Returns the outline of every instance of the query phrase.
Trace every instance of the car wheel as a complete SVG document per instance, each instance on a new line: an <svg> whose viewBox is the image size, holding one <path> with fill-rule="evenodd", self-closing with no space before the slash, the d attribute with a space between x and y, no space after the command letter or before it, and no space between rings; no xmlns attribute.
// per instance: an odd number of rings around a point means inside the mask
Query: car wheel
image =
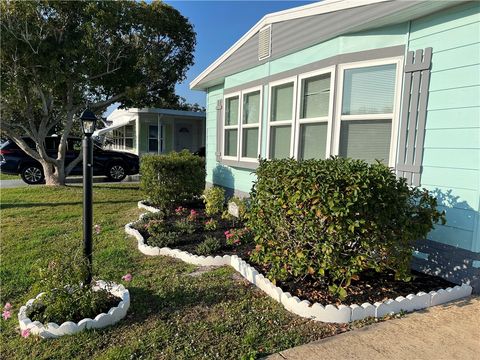
<svg viewBox="0 0 480 360"><path fill-rule="evenodd" d="M44 175L42 170L40 166L36 165L30 165L23 167L20 174L23 181L28 184L39 184L43 182L44 180Z"/></svg>
<svg viewBox="0 0 480 360"><path fill-rule="evenodd" d="M126 173L125 168L123 164L118 163L116 164L110 165L107 171L107 177L112 181L119 181L123 180L126 176Z"/></svg>

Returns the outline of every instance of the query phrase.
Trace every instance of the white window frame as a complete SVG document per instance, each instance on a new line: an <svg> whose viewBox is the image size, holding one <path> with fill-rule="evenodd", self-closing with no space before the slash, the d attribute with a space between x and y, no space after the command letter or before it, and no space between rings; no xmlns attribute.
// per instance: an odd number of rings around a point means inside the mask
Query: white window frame
<svg viewBox="0 0 480 360"><path fill-rule="evenodd" d="M392 120L390 147L388 163L388 167L395 167L397 149L399 116L403 76L403 57L393 57L391 58L378 59L372 60L347 63L338 65L337 97L334 124L334 138L333 155L338 155L339 151L340 139L341 121L354 120ZM346 69L352 69L385 65L396 64L396 69L395 90L392 113L382 114L342 115L344 75Z"/></svg>
<svg viewBox="0 0 480 360"><path fill-rule="evenodd" d="M221 152L222 156L222 159L226 160L230 160L237 161L239 158L240 151L239 146L239 140L240 136L239 129L239 124L241 120L241 109L242 103L241 105L242 98L240 92L235 92L224 96L223 103L222 132L222 148ZM226 119L227 99L238 97L239 104L238 106L237 121L237 125L226 125ZM234 130L237 129L237 152L236 156L225 156L225 148L226 130Z"/></svg>
<svg viewBox="0 0 480 360"><path fill-rule="evenodd" d="M124 150L130 151L135 149L135 133L136 127L132 124L128 124L123 127L124 131L124 138L123 142ZM132 136L127 136L126 131L127 126L131 126L132 128ZM132 141L132 147L127 147L126 142L127 139L131 139Z"/></svg>
<svg viewBox="0 0 480 360"><path fill-rule="evenodd" d="M271 127L278 126L282 126L291 125L291 136L290 143L289 156L292 157L294 153L295 145L294 143L295 139L295 117L297 105L297 76L291 77L275 81L269 83L269 96L267 116L267 135L266 158L271 159L270 149L270 145ZM272 106L273 92L273 88L279 86L284 85L289 83L293 83L292 102L292 109L291 120L275 121L271 121Z"/></svg>
<svg viewBox="0 0 480 360"><path fill-rule="evenodd" d="M299 159L300 155L299 153L300 149L300 126L303 124L314 124L327 123L327 133L325 155L326 158L330 157L331 153L331 145L334 101L335 95L336 66L331 66L325 68L301 74L298 77L298 87L296 96L297 108L295 122L295 128L294 155L295 159ZM303 99L302 94L303 89L302 82L307 79L321 75L327 74L330 73L330 90L327 116L308 118L301 118L302 104Z"/></svg>
<svg viewBox="0 0 480 360"><path fill-rule="evenodd" d="M239 128L239 132L237 150L237 154L241 162L242 161L256 163L258 163L258 157L261 152L262 123L263 111L263 86L257 86L251 88L245 89L241 91L241 98L240 96L241 103L239 112L240 114ZM258 91L260 99L259 104L259 114L258 123L254 124L243 124L244 114L244 96ZM242 156L243 144L243 129L248 129L251 128L258 128L257 156L254 158L244 157Z"/></svg>
<svg viewBox="0 0 480 360"><path fill-rule="evenodd" d="M136 129L135 125L127 124L112 130L112 140L113 144L111 147L116 150L131 151L136 150L135 143ZM132 136L126 136L126 126L132 126ZM132 139L132 148L126 146L126 139Z"/></svg>

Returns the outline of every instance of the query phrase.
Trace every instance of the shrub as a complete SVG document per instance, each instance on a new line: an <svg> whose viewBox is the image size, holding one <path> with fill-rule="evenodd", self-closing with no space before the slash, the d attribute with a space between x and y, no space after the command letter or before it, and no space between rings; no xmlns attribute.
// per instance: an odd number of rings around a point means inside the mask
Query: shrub
<svg viewBox="0 0 480 360"><path fill-rule="evenodd" d="M397 179L390 169L379 163L370 165L360 160L332 158L325 160L310 160L297 162L293 159L262 161L256 171L257 179L252 190L250 213L247 225L255 235L256 249L252 254L253 260L269 266L269 278L282 280L288 278L298 280L308 275L330 285L330 291L342 297L346 295L345 287L349 286L352 279L357 279L361 272L368 269L383 271L389 269L394 271L397 279L408 281L411 255L414 241L424 237L440 219L444 223L444 215L436 210L436 199L425 190L408 187L404 179Z"/></svg>
<svg viewBox="0 0 480 360"><path fill-rule="evenodd" d="M185 150L178 153L174 152L164 155L145 155L141 157L140 171L142 175L141 180L141 188L150 203L167 212L171 212L175 206L183 202L192 201L196 196L200 196L205 186L205 162L203 158L196 156Z"/></svg>
<svg viewBox="0 0 480 360"><path fill-rule="evenodd" d="M213 216L221 213L224 207L225 199L225 191L223 188L215 186L204 190L203 194L205 206L205 211L208 216Z"/></svg>
<svg viewBox="0 0 480 360"><path fill-rule="evenodd" d="M224 232L225 238L226 236L226 241L227 245L233 246L234 245L239 245L243 243L247 243L251 241L251 232L246 228L242 228L240 229L231 229Z"/></svg>
<svg viewBox="0 0 480 360"><path fill-rule="evenodd" d="M221 243L218 239L213 236L207 235L202 243L198 244L196 248L196 253L200 255L209 255L221 249Z"/></svg>

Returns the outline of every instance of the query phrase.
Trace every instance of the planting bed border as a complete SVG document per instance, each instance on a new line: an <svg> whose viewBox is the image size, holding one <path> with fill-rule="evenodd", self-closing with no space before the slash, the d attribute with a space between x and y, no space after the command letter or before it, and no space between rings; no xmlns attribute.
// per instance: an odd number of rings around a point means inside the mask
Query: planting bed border
<svg viewBox="0 0 480 360"><path fill-rule="evenodd" d="M410 294L405 297L401 296L381 302L369 303L336 306L331 304L324 306L318 303L311 304L308 300L301 300L276 286L245 261L236 255L212 256L199 256L177 249L153 247L146 244L143 237L133 226L135 221L125 225L125 232L135 237L138 242L138 248L144 255L155 256L161 255L177 258L187 263L202 266L220 266L227 265L231 266L250 282L255 285L276 301L280 303L289 311L302 317L329 323L345 323L370 317L380 318L385 315L398 313L402 311L409 312L426 308L469 296L472 291L472 287L466 284L436 291L422 292L415 294ZM141 200L137 206L151 212L159 212L156 208L147 205Z"/></svg>
<svg viewBox="0 0 480 360"><path fill-rule="evenodd" d="M116 307L112 307L107 313L102 313L98 315L93 319L89 318L85 318L76 323L71 321L67 321L59 325L55 323L49 323L45 325L38 321L32 322L26 315L26 308L45 293L40 293L35 299L31 299L23 306L19 309L18 318L21 331L29 329L31 333L39 336L42 338L56 338L65 335L71 335L82 331L86 329L97 329L106 327L115 324L125 317L130 304L130 295L128 290L122 285L112 283L108 283L100 280L96 282L96 289L109 289L110 293L122 299Z"/></svg>

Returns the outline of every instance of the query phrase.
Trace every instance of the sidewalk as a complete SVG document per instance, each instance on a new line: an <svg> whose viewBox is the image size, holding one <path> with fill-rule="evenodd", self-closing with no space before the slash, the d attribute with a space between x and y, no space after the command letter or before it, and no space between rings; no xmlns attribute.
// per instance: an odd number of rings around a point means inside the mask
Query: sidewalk
<svg viewBox="0 0 480 360"><path fill-rule="evenodd" d="M369 360L384 359L443 359L447 360L460 359L464 360L475 359L480 359L480 296L472 297L409 314L404 318L387 321L283 351L268 357L269 360L310 360L365 359Z"/></svg>

